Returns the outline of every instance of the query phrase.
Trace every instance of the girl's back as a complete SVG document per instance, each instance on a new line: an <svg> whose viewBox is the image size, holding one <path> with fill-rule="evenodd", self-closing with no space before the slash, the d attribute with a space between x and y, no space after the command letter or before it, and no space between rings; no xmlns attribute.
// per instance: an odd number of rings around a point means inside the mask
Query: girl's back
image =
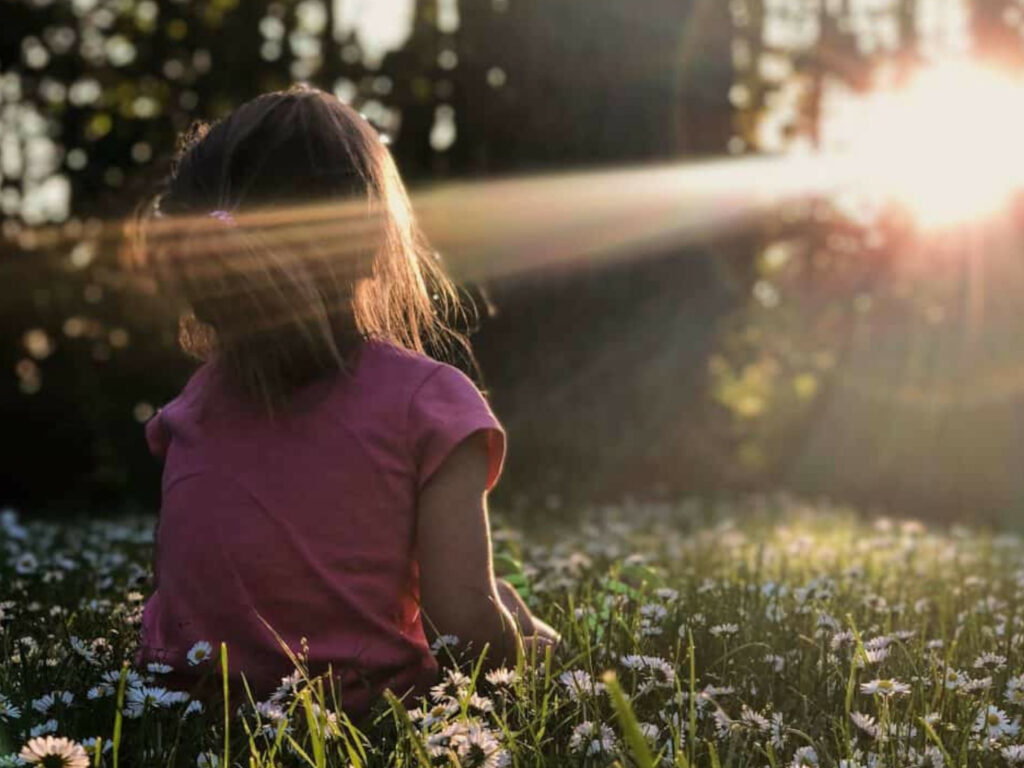
<svg viewBox="0 0 1024 768"><path fill-rule="evenodd" d="M477 430L487 430L491 448L487 488L497 481L505 451L502 429L473 383L457 369L382 341L368 341L359 350L351 373L321 378L295 393L289 413L272 420L224 386L215 360L202 365L181 394L147 423L146 436L152 451L164 459L163 498L157 543L156 590L144 612L143 642L145 659L163 661L180 670L190 670L187 655L195 642L228 643L231 672L243 671L257 695L268 695L294 668L280 642L299 655L305 637L310 671L319 675L330 665L339 676L346 709L361 710L369 696L387 687L397 692L422 688L433 679L436 668L421 625L414 553L417 493L458 443Z"/></svg>
<svg viewBox="0 0 1024 768"><path fill-rule="evenodd" d="M299 87L257 97L212 126L197 125L186 136L162 191L140 212L136 253L164 299L177 299L183 350L204 361L183 392L146 425L148 444L165 461L154 592L144 610L141 657L171 664L178 682L189 684L205 670L191 650L227 644L231 675L244 674L257 696L267 696L294 670L291 654L303 654L311 674L335 671L346 711L361 711L374 692L420 690L436 671L424 631L458 635L492 664L514 660L520 648L550 646L557 638L492 571L485 495L498 479L504 454L504 433L477 389L464 374L423 354L424 347L468 350L468 341L448 322L460 312L459 295L417 226L402 181L381 138L359 114L325 92Z"/></svg>

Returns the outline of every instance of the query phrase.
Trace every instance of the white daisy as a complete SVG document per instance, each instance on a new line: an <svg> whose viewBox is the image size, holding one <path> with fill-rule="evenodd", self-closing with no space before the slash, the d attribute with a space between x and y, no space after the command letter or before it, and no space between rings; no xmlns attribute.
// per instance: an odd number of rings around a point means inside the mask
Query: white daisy
<svg viewBox="0 0 1024 768"><path fill-rule="evenodd" d="M660 738L661 730L656 724L648 722L639 722L637 726L647 742L654 744Z"/></svg>
<svg viewBox="0 0 1024 768"><path fill-rule="evenodd" d="M467 709L471 715L483 715L494 711L494 706L492 701L488 698L472 693L469 697L467 704Z"/></svg>
<svg viewBox="0 0 1024 768"><path fill-rule="evenodd" d="M21 709L12 704L8 698L4 695L0 693L0 721L6 722L20 718L21 714Z"/></svg>
<svg viewBox="0 0 1024 768"><path fill-rule="evenodd" d="M771 729L771 723L768 718L757 712L746 705L744 705L741 710L740 721L747 726L757 731L769 732Z"/></svg>
<svg viewBox="0 0 1024 768"><path fill-rule="evenodd" d="M662 687L669 688L674 687L676 676L674 667L666 660L656 656L634 655L623 656L620 660L623 666L630 670L646 672L647 678L641 686L640 692L645 693L653 689Z"/></svg>
<svg viewBox="0 0 1024 768"><path fill-rule="evenodd" d="M876 679L860 685L861 693L879 695L885 697L908 694L911 689L909 685L892 679Z"/></svg>
<svg viewBox="0 0 1024 768"><path fill-rule="evenodd" d="M966 693L982 692L987 690L992 687L992 678L990 677L975 679L967 679L962 682L960 687L960 691Z"/></svg>
<svg viewBox="0 0 1024 768"><path fill-rule="evenodd" d="M74 695L69 691L54 691L31 701L32 708L41 714L47 714L56 704L60 703L69 706L73 703Z"/></svg>
<svg viewBox="0 0 1024 768"><path fill-rule="evenodd" d="M980 711L973 726L973 731L984 736L989 739L999 739L1005 736L1013 736L1020 732L1019 720L1010 721L1005 712L994 705L990 705L985 709Z"/></svg>
<svg viewBox="0 0 1024 768"><path fill-rule="evenodd" d="M450 743L451 735L447 729L441 730L443 731L430 733L426 736L425 743L427 751L430 757L437 761L450 757Z"/></svg>
<svg viewBox="0 0 1024 768"><path fill-rule="evenodd" d="M878 739L881 734L881 730L873 717L869 715L858 712L851 712L850 717L856 727L874 739Z"/></svg>
<svg viewBox="0 0 1024 768"><path fill-rule="evenodd" d="M991 652L987 652L980 655L974 660L973 665L976 668L997 671L1003 669L1006 665L1006 657Z"/></svg>
<svg viewBox="0 0 1024 768"><path fill-rule="evenodd" d="M943 683L945 688L951 690L959 689L969 678L961 672L951 667L945 670L943 677Z"/></svg>
<svg viewBox="0 0 1024 768"><path fill-rule="evenodd" d="M1017 744L1005 746L1001 749L1001 753L1004 759L1011 765L1024 765L1024 745Z"/></svg>
<svg viewBox="0 0 1024 768"><path fill-rule="evenodd" d="M169 690L166 697L169 704L179 704L184 703L190 700L190 695L188 692L179 690Z"/></svg>
<svg viewBox="0 0 1024 768"><path fill-rule="evenodd" d="M129 669L125 671L125 684L126 688L139 687L143 682L142 678L136 670ZM121 675L121 670L109 670L100 677L103 682L108 683L116 689L120 683Z"/></svg>
<svg viewBox="0 0 1024 768"><path fill-rule="evenodd" d="M614 734L607 725L599 724L589 721L585 721L574 728L569 741L569 749L575 753L586 755L611 754L614 750L616 744Z"/></svg>
<svg viewBox="0 0 1024 768"><path fill-rule="evenodd" d="M780 713L776 712L772 714L771 723L771 743L777 749L782 749L787 739L787 730Z"/></svg>
<svg viewBox="0 0 1024 768"><path fill-rule="evenodd" d="M584 670L577 669L564 672L559 676L559 681L567 690L571 698L576 701L586 697L595 696L604 690L604 684L594 681L589 673Z"/></svg>
<svg viewBox="0 0 1024 768"><path fill-rule="evenodd" d="M52 718L31 728L29 732L30 737L37 737L54 733L59 729L59 722L55 719Z"/></svg>
<svg viewBox="0 0 1024 768"><path fill-rule="evenodd" d="M739 631L739 626L734 623L725 623L713 626L709 630L710 633L715 636L731 636L737 634Z"/></svg>
<svg viewBox="0 0 1024 768"><path fill-rule="evenodd" d="M270 697L270 701L280 702L297 693L305 681L301 671L296 670L288 676L281 679L281 683Z"/></svg>
<svg viewBox="0 0 1024 768"><path fill-rule="evenodd" d="M1017 705L1024 705L1024 675L1019 675L1008 679L1005 690L1005 700L1009 703Z"/></svg>
<svg viewBox="0 0 1024 768"><path fill-rule="evenodd" d="M178 702L175 694L162 687L156 686L141 686L127 691L124 713L127 717L138 718L148 709L157 709L167 707Z"/></svg>
<svg viewBox="0 0 1024 768"><path fill-rule="evenodd" d="M499 768L507 762L507 755L496 738L489 730L478 723L471 722L459 728L449 736L449 747L455 751L459 765L465 768Z"/></svg>
<svg viewBox="0 0 1024 768"><path fill-rule="evenodd" d="M451 634L441 634L436 637L430 648L431 652L436 656L444 649L457 647L460 641L458 636Z"/></svg>
<svg viewBox="0 0 1024 768"><path fill-rule="evenodd" d="M836 650L854 643L855 637L851 630L843 630L833 634L830 640L830 646L832 650Z"/></svg>
<svg viewBox="0 0 1024 768"><path fill-rule="evenodd" d="M313 703L312 708L314 716L314 721L318 724L321 736L326 740L330 740L339 737L341 734L339 726L337 713L328 709L320 707L318 703Z"/></svg>
<svg viewBox="0 0 1024 768"><path fill-rule="evenodd" d="M436 704L425 711L421 710L412 710L417 713L417 718L420 722L420 726L424 730L430 729L435 725L446 721L460 709L458 702L454 700L447 700Z"/></svg>
<svg viewBox="0 0 1024 768"><path fill-rule="evenodd" d="M736 721L734 721L720 708L716 708L712 715L714 721L716 733L720 739L725 739L732 731Z"/></svg>
<svg viewBox="0 0 1024 768"><path fill-rule="evenodd" d="M204 641L197 641L190 649L187 654L187 661L192 666L196 666L210 660L213 655L213 649L211 643Z"/></svg>
<svg viewBox="0 0 1024 768"><path fill-rule="evenodd" d="M284 719L287 714L286 710L279 703L269 700L256 703L256 711L261 718L272 721L276 721Z"/></svg>
<svg viewBox="0 0 1024 768"><path fill-rule="evenodd" d="M471 683L470 678L458 670L448 669L442 681L431 688L430 693L432 699L437 702L448 700L459 701L465 697Z"/></svg>
<svg viewBox="0 0 1024 768"><path fill-rule="evenodd" d="M790 768L816 768L820 765L818 757L814 749L809 746L804 746L797 749L790 764Z"/></svg>
<svg viewBox="0 0 1024 768"><path fill-rule="evenodd" d="M21 748L19 756L26 764L45 766L49 768L89 768L90 762L89 756L81 745L67 738L47 736L42 738L33 738Z"/></svg>
<svg viewBox="0 0 1024 768"><path fill-rule="evenodd" d="M92 647L80 638L76 636L70 636L69 641L72 648L77 654L87 662L91 664L98 664L98 660L95 652Z"/></svg>
<svg viewBox="0 0 1024 768"><path fill-rule="evenodd" d="M15 571L21 575L30 575L35 573L39 566L39 561L31 552L24 552L15 559L14 564Z"/></svg>
<svg viewBox="0 0 1024 768"><path fill-rule="evenodd" d="M890 648L886 646L872 649L865 648L865 650L863 658L858 657L858 661L865 661L869 664L877 664L887 659L890 654Z"/></svg>
<svg viewBox="0 0 1024 768"><path fill-rule="evenodd" d="M863 643L865 650L870 651L889 647L892 641L892 638L886 635L880 635L882 636L875 637L868 640Z"/></svg>
<svg viewBox="0 0 1024 768"><path fill-rule="evenodd" d="M513 686L518 681L518 675L515 670L502 667L488 671L484 676L487 682L495 686L508 688Z"/></svg>
<svg viewBox="0 0 1024 768"><path fill-rule="evenodd" d="M87 698L90 700L94 700L112 695L116 692L112 685L103 682L101 685L91 687L87 692Z"/></svg>
<svg viewBox="0 0 1024 768"><path fill-rule="evenodd" d="M639 610L641 616L645 619L652 622L664 620L667 616L667 609L663 606L657 603L650 603L641 606Z"/></svg>
<svg viewBox="0 0 1024 768"><path fill-rule="evenodd" d="M102 742L101 753L107 753L111 751L113 746L112 740L108 739L101 739L97 737L91 737L82 740L81 744L88 754L92 756L95 755L97 742Z"/></svg>

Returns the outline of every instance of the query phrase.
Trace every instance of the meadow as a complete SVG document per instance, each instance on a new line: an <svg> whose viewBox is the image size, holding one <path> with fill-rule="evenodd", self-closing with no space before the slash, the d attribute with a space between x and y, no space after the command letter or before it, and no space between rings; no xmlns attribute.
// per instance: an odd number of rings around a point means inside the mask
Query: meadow
<svg viewBox="0 0 1024 768"><path fill-rule="evenodd" d="M570 527L522 532L496 522L496 567L565 638L555 655L484 674L470 662L448 671L427 702L408 707L391 698L357 726L344 715L328 682L305 675L301 663L271 698L230 710L197 701L160 683L166 667L131 668L142 604L150 582L153 519L144 518L56 523L26 520L10 509L0 513L0 647L0 766L336 766L699 766L746 767L1002 766L1024 764L1020 719L1024 708L1024 540L1017 535L859 516L849 510L779 497L757 497L710 506L694 502L622 505L588 510ZM222 649L200 642L190 660L216 674ZM442 657L458 654L457 639L444 637L434 648Z"/></svg>

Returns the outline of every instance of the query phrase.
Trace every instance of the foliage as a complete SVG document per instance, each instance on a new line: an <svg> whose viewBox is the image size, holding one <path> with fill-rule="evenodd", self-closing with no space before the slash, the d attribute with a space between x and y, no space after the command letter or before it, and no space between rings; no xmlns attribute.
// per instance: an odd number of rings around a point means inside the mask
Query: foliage
<svg viewBox="0 0 1024 768"><path fill-rule="evenodd" d="M1021 608L1024 543L1018 536L955 528L943 531L886 519L864 522L845 509L806 506L784 498L755 498L717 508L713 525L694 504L621 506L590 510L576 528L525 535L501 525L496 530L499 567L516 581L531 606L563 633L564 642L553 658L522 660L515 669L484 674L474 664L449 670L425 703L381 701L367 721L353 724L339 707L329 680L305 675L301 663L270 701L244 703L236 713L168 691L160 682L164 670L121 667L132 658L143 595L149 581L150 519L84 521L71 526L21 520L10 510L1 517L4 555L0 682L0 753L14 753L30 738L53 734L83 742L100 765L443 765L480 766L521 765L830 766L998 766L1020 764L1024 677ZM217 676L217 650L212 646L199 663ZM447 657L453 646L438 644L437 652Z"/></svg>
<svg viewBox="0 0 1024 768"><path fill-rule="evenodd" d="M195 119L216 119L255 95L304 79L355 107L391 139L391 150L407 182L664 158L720 150L728 129L728 50L690 24L691 3L649 2L640 14L617 1L531 0L472 2L412 0L409 38L399 41L402 23L394 18L395 51L377 50L351 24L364 4L301 0L218 0L200 3L141 0L13 0L5 4L0 40L0 207L4 215L0 245L0 412L8 437L0 446L0 463L20 467L0 480L0 498L37 509L152 507L158 476L144 449L139 422L176 394L188 374L188 365L175 350L174 308L136 287L118 260L121 220L166 170L178 132ZM603 318L624 316L623 304L638 302L631 275L601 278L582 268L563 285L578 304L537 291L494 291L500 313L479 347L504 418L527 369L535 386L546 391L563 386L562 369L547 371L547 361L578 353L577 328L589 331ZM597 456L584 429L595 423L590 408L560 405L565 427L510 452L507 478L534 470L531 452L553 451L541 464L561 465L579 453L584 466L622 467L622 457ZM613 416L641 398L631 391L607 408L609 433L620 426ZM679 50L704 44L702 55L686 67ZM598 365L603 349L582 349L589 362ZM645 43L628 58L619 53L640 39ZM693 269L671 283L691 283ZM705 327L703 307L694 328ZM700 370L684 359L679 368Z"/></svg>

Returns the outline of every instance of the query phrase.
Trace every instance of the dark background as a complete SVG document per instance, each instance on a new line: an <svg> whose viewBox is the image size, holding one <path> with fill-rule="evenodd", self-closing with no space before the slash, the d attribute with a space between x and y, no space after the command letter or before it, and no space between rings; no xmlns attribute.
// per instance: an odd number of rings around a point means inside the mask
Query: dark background
<svg viewBox="0 0 1024 768"><path fill-rule="evenodd" d="M892 11L900 32L897 45L865 50L847 3L819 12L816 38L791 49L773 49L760 34L770 15L763 2L707 0L523 0L458 2L458 28L439 19L435 2L416 2L413 32L403 47L368 67L357 36L334 35L333 8L289 2L75 4L56 1L4 3L0 31L5 153L28 156L40 135L54 147L53 174L70 182L70 211L36 217L9 196L39 183L25 171L5 164L0 192L7 194L0 254L0 504L58 513L155 507L160 469L145 451L141 424L150 410L174 396L194 365L176 350L173 323L148 296L135 293L120 264L116 224L164 172L177 134L195 117L214 119L255 95L303 80L345 96L391 136L393 153L410 187L462 179L773 152L757 130L790 78L807 87L782 139L817 139L822 84L828 76L860 89L880 62L912 67L921 57L912 1ZM614 264L580 261L541 274L467 285L485 314L474 343L495 410L508 427L510 455L496 504L540 511L631 495L714 494L784 487L927 516L979 515L1011 520L1020 498L1017 388L995 400L959 397L934 407L913 397L946 388L950 370L972 366L959 394L1020 363L1011 341L1018 316L1003 310L979 332L991 354L948 350L949 329L964 327L965 267L953 266L926 280L898 265L919 236L898 210L867 226L844 218L825 199L809 198L683 248L650 247ZM980 53L1018 68L1021 36L1004 21L1006 2L973 2L972 31ZM441 149L430 141L439 105L455 110L456 141ZM906 361L923 355L932 376L907 384ZM779 80L758 63L769 55L786 61L790 74ZM84 77L100 85L96 99L71 98ZM1013 285L1005 264L992 262L990 280ZM782 303L756 301L767 280ZM128 60L117 54L125 39L135 48ZM77 148L88 155L84 168L69 153ZM788 248L784 267L770 255Z"/></svg>

